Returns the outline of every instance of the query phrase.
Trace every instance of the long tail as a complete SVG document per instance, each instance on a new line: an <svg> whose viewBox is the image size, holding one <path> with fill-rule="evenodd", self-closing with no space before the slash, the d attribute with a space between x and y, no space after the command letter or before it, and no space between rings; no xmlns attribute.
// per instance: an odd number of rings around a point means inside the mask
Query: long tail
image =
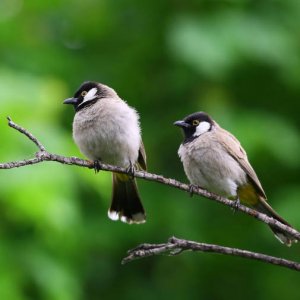
<svg viewBox="0 0 300 300"><path fill-rule="evenodd" d="M143 223L146 221L146 217L144 209L139 196L136 181L135 179L123 174L119 174L113 173L113 189L111 206L108 212L108 217L113 220L119 220L119 219L123 222L131 224L132 223Z"/></svg>
<svg viewBox="0 0 300 300"><path fill-rule="evenodd" d="M293 228L290 224L277 214L273 209L264 199L260 199L260 200L255 207L257 210L273 218L290 227ZM271 225L269 225L270 228L273 232L276 238L282 243L288 245L286 246L291 246L293 242L297 244L298 240L294 238L294 237Z"/></svg>

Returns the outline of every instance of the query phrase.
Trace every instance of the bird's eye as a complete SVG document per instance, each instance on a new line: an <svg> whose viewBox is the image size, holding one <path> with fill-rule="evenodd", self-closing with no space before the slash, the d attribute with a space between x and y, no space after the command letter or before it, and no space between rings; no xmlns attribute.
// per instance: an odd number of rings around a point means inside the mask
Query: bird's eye
<svg viewBox="0 0 300 300"><path fill-rule="evenodd" d="M82 97L85 97L87 95L87 91L83 91L81 94Z"/></svg>
<svg viewBox="0 0 300 300"><path fill-rule="evenodd" d="M198 121L200 120L193 120L192 123L193 126L198 126L200 122Z"/></svg>

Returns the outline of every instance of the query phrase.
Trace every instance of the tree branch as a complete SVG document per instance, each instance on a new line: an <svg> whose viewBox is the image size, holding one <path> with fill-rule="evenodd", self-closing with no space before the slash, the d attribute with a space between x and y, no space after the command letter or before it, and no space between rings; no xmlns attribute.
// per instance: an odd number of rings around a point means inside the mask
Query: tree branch
<svg viewBox="0 0 300 300"><path fill-rule="evenodd" d="M236 256L244 258L252 259L275 265L281 266L287 268L298 271L300 271L300 263L276 257L263 254L240 249L227 247L211 244L202 243L171 237L167 243L159 244L142 244L133 249L129 250L127 256L122 260L122 264L130 262L134 260L156 255L166 254L172 256L180 254L185 251L189 251L208 252Z"/></svg>
<svg viewBox="0 0 300 300"><path fill-rule="evenodd" d="M17 130L21 133L28 137L32 142L36 144L36 145L40 150L41 151L45 151L45 147L29 132L25 129L18 125L13 122L10 117L7 117L8 123L9 126Z"/></svg>
<svg viewBox="0 0 300 300"><path fill-rule="evenodd" d="M168 253L172 255L178 254L183 251L189 250L198 251L220 253L254 259L300 271L300 264L296 262L291 261L262 254L234 248L230 248L221 246L194 242L179 239L172 237L166 244L143 244L134 249L129 251L127 257L123 259L123 263L131 261L135 259L164 253ZM30 139L39 149L34 158L4 163L0 163L0 169L11 169L39 163L46 161L54 161L64 164L73 165L94 169L94 162L74 157L67 157L55 154L49 153L46 149L36 137L25 129L18 125L8 118L8 125L21 133ZM193 194L196 194L230 207L249 215L265 223L273 226L293 236L296 240L300 240L300 233L296 230L262 213L240 204L237 206L235 202L212 193L198 187L193 186L192 190ZM191 186L170 178L166 178L161 175L154 174L142 171L135 171L133 176L146 180L156 182L173 187L191 193ZM128 170L120 167L104 164L100 162L99 166L101 170L106 171L128 174Z"/></svg>
<svg viewBox="0 0 300 300"><path fill-rule="evenodd" d="M94 162L74 157L66 157L48 152L38 139L25 129L15 123L8 117L8 125L28 137L40 150L35 154L35 158L4 163L0 163L0 169L11 169L39 163L46 161L53 161L64 164L80 166L92 169L94 168ZM198 187L193 186L193 193L204 197L243 212L265 223L273 226L286 232L298 240L300 240L300 233L296 230L266 215L255 210L240 204L237 206L235 202L233 201L207 191ZM149 181L153 181L179 189L191 193L191 186L170 178L166 178L161 175L154 174L142 171L135 171L133 176ZM128 170L124 168L119 167L106 164L100 162L99 166L101 170L106 171L128 174Z"/></svg>

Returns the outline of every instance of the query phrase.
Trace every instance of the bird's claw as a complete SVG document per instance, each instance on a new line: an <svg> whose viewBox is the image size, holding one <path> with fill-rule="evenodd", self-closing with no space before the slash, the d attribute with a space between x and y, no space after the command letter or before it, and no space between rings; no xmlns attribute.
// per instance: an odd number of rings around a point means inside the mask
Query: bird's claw
<svg viewBox="0 0 300 300"><path fill-rule="evenodd" d="M135 172L135 168L133 164L131 162L129 166L126 170L128 174L131 179L134 179Z"/></svg>
<svg viewBox="0 0 300 300"><path fill-rule="evenodd" d="M94 160L94 162L93 162L95 174L97 174L101 169L101 164L99 160Z"/></svg>
<svg viewBox="0 0 300 300"><path fill-rule="evenodd" d="M241 199L237 198L234 203L232 207L233 213L236 213L237 212L239 207L241 203L240 204L240 200Z"/></svg>
<svg viewBox="0 0 300 300"><path fill-rule="evenodd" d="M194 193L198 187L196 185L192 184L189 185L189 190L188 190L191 198L192 196L193 198Z"/></svg>

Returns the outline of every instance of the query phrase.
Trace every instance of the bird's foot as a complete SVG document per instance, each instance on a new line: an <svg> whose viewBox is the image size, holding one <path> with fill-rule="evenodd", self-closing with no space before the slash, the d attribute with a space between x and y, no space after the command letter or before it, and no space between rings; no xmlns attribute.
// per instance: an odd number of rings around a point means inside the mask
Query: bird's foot
<svg viewBox="0 0 300 300"><path fill-rule="evenodd" d="M100 160L94 160L93 162L95 174L97 174L101 169L101 165Z"/></svg>
<svg viewBox="0 0 300 300"><path fill-rule="evenodd" d="M135 168L133 164L130 162L130 164L128 168L126 170L128 174L131 179L134 179L135 172Z"/></svg>
<svg viewBox="0 0 300 300"><path fill-rule="evenodd" d="M233 213L236 213L237 212L239 207L241 203L240 204L240 200L238 197L234 202L234 206L233 204L232 209Z"/></svg>
<svg viewBox="0 0 300 300"><path fill-rule="evenodd" d="M190 184L189 187L189 191L188 189L190 197L193 197L194 193L198 188L198 186L193 184Z"/></svg>

